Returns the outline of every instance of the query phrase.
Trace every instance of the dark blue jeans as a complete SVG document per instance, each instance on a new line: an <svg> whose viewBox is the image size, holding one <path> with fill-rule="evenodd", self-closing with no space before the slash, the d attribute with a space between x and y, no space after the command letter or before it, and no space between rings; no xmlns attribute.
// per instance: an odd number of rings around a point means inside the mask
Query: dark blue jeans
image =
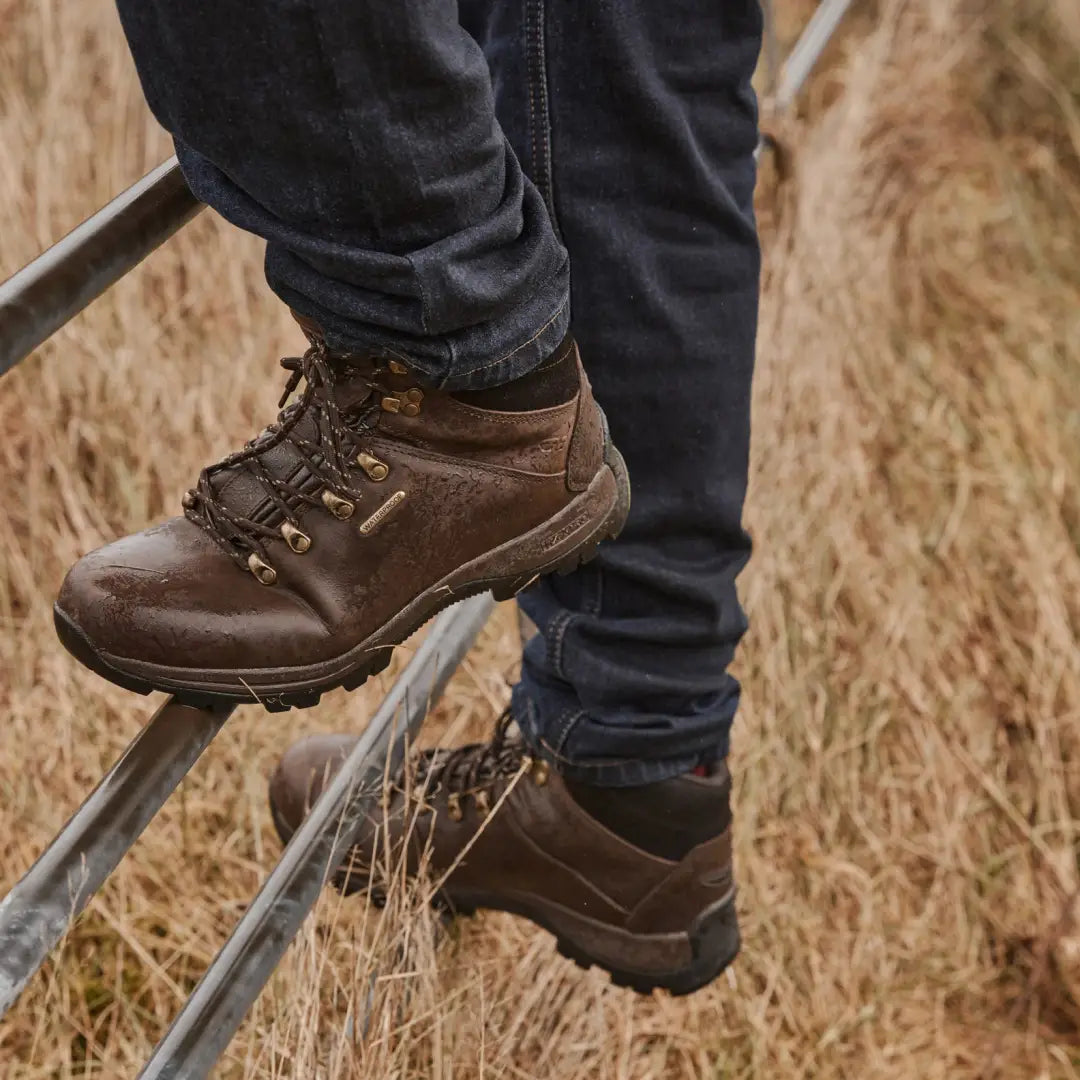
<svg viewBox="0 0 1080 1080"><path fill-rule="evenodd" d="M120 12L150 105L175 137L183 169L196 193L233 223L266 238L268 283L284 300L325 327L332 346L393 346L440 386L458 388L493 385L522 375L548 355L572 322L590 378L630 469L634 503L625 532L576 575L543 579L521 599L542 632L528 647L513 709L528 739L576 778L617 787L663 778L725 754L740 690L727 668L746 625L734 585L751 549L740 521L747 477L750 395L758 301L759 253L752 211L756 107L750 81L762 34L757 0L191 0L119 0Z"/></svg>

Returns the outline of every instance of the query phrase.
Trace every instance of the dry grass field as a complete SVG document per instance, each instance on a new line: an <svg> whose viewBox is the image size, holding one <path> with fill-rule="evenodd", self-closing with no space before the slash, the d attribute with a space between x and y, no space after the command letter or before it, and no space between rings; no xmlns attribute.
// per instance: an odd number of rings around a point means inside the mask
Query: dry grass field
<svg viewBox="0 0 1080 1080"><path fill-rule="evenodd" d="M556 957L550 937L511 917L483 916L443 933L416 900L399 894L385 914L327 894L218 1068L224 1078L712 1078L728 1080L1066 1080L1080 1075L1080 8L1075 0L865 0L781 133L788 155L760 184L766 270L749 520L758 551L742 585L753 626L738 663L746 694L734 752L744 952L729 977L690 999L638 998ZM206 213L0 384L0 893L15 881L144 721L149 705L79 669L53 638L50 605L65 568L82 552L173 511L202 464L236 445L269 416L280 388L274 360L300 344L285 312L262 285L260 245ZM308 729L360 729L380 691L374 685L301 714L240 710L0 1026L0 1080L133 1076L277 857L264 783L283 747ZM110 0L0 0L0 277L6 276L169 152L142 101ZM517 656L513 612L502 611L452 685L429 728L453 739L484 729L502 707ZM806 14L806 0L779 0L786 27Z"/></svg>

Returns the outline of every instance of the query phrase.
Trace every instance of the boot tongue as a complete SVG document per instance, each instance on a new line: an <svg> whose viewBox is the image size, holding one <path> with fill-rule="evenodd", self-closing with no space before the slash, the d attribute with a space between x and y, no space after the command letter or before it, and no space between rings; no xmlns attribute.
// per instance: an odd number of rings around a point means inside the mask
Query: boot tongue
<svg viewBox="0 0 1080 1080"><path fill-rule="evenodd" d="M373 376L379 364L375 358L361 354L336 353L328 350L327 354L335 371L335 391L339 408L344 412L355 409L373 390L364 380ZM290 309L290 313L303 332L312 347L326 347L324 332L316 321L299 313L294 309Z"/></svg>
<svg viewBox="0 0 1080 1080"><path fill-rule="evenodd" d="M211 482L217 496L234 514L273 525L282 515L267 494L266 487L245 465L240 464L216 473ZM335 377L334 392L336 402L344 420L356 422L362 418L365 404L371 401L373 390L366 376L373 372L375 364L349 358L332 362ZM303 490L320 486L292 441L286 439L258 455L259 462L269 474ZM299 440L320 445L326 440L328 420L321 410L312 404L290 432Z"/></svg>
<svg viewBox="0 0 1080 1080"><path fill-rule="evenodd" d="M234 514L258 520L261 512L265 512L274 506L260 480L242 464L221 471L213 476L211 482L217 496ZM267 472L276 477L294 484L305 474L310 474L301 456L294 446L286 441L259 455L259 459ZM308 438L315 432L315 424L306 416L296 428L309 428L301 433Z"/></svg>

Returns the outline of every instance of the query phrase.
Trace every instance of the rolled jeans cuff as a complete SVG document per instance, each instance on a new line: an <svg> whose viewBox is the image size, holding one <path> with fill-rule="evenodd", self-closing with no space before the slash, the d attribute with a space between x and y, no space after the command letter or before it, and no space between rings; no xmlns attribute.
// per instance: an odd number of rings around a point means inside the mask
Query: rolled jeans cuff
<svg viewBox="0 0 1080 1080"><path fill-rule="evenodd" d="M293 293L282 283L271 280L272 287L294 310L316 320L324 331L329 348L345 352L362 352L401 360L433 386L448 391L485 388L510 382L529 373L550 357L569 330L570 313L568 272L499 321L459 331L440 338L422 338L373 326L365 326L338 319L309 304L303 295Z"/></svg>
<svg viewBox="0 0 1080 1080"><path fill-rule="evenodd" d="M239 187L212 162L177 140L177 153L191 190L234 224L267 239L266 275L269 285L293 310L319 324L331 349L400 359L435 387L447 390L475 389L499 385L527 374L551 355L568 330L570 318L570 266L567 251L554 234L545 205L507 150L508 179L503 202L482 222L413 249L395 253L379 250L358 240L320 235L313 225L281 221Z"/></svg>
<svg viewBox="0 0 1080 1080"><path fill-rule="evenodd" d="M524 683L519 683L514 689L511 710L526 744L533 755L550 763L562 776L578 782L601 787L632 787L656 782L687 773L699 766L722 760L727 756L729 745L728 734L735 710L733 705L723 730L699 750L668 757L603 757L574 751L586 750L590 745L601 746L612 743L612 730L572 700L567 702L548 701L549 693L545 687L543 706Z"/></svg>

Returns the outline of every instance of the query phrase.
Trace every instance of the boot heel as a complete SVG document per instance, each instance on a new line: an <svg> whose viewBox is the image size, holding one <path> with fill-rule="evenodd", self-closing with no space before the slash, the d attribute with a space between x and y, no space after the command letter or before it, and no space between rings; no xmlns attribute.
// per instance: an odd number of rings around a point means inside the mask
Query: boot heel
<svg viewBox="0 0 1080 1080"><path fill-rule="evenodd" d="M689 993L713 980L734 961L741 947L741 941L734 898L733 896L715 909L702 914L691 929L690 936L694 957L693 962L681 973L676 986L669 987L674 994Z"/></svg>
<svg viewBox="0 0 1080 1080"><path fill-rule="evenodd" d="M738 954L741 944L733 894L701 914L686 933L692 957L688 964L668 970L648 970L646 957L660 942L669 945L672 935L634 937L621 931L603 929L594 923L583 929L583 919L574 927L563 917L558 926L534 912L519 912L555 934L558 951L584 969L595 966L606 971L614 985L630 988L645 995L659 988L677 996L691 993L709 984L729 966ZM622 966L640 957L642 964L636 967ZM615 958L620 954L626 959L621 962Z"/></svg>
<svg viewBox="0 0 1080 1080"><path fill-rule="evenodd" d="M606 524L605 536L614 540L622 530L628 517L631 504L631 486L628 471L622 455L610 441L606 444L604 455L605 462L612 472L616 481L617 500Z"/></svg>
<svg viewBox="0 0 1080 1080"><path fill-rule="evenodd" d="M631 988L640 993L649 993L657 989L665 990L675 996L690 994L712 982L734 961L741 947L741 942L733 896L714 908L703 913L690 928L689 935L693 958L690 964L670 972L651 974L609 969L611 980L614 984Z"/></svg>

